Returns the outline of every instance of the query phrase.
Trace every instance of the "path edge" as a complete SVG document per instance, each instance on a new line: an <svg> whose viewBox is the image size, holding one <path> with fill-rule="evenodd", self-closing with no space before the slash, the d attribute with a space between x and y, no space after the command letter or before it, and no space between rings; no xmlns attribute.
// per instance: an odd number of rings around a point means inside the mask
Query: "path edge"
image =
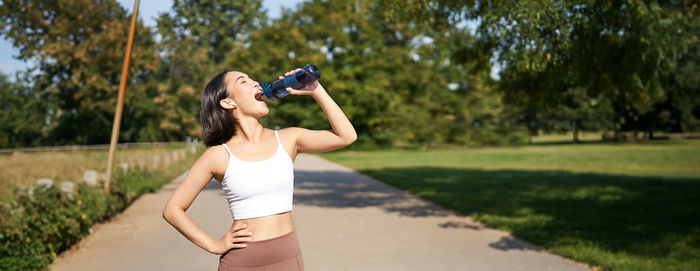
<svg viewBox="0 0 700 271"><path fill-rule="evenodd" d="M75 243L69 248L56 255L56 256L50 264L49 262L49 270L52 265L59 262L64 260L69 257L74 253L79 253L81 248L105 225L113 222L122 216L126 212L146 195L159 193L160 191L168 185L178 182L186 176L187 172L186 170L185 172L168 181L162 185L159 189L155 191L142 194L136 199L132 201L129 205L120 212L104 221L94 223L89 230L89 233L83 236L79 241Z"/></svg>
<svg viewBox="0 0 700 271"><path fill-rule="evenodd" d="M584 262L580 262L570 258L565 257L555 253L550 250L538 245L533 244L516 236L512 235L512 233L499 229L494 228L485 224L482 222L475 219L468 215L461 214L451 209L446 208L426 199L421 198L416 195L404 190L391 185L359 172L353 169L325 158L319 155L312 155L314 156L333 164L342 169L342 171L352 172L357 174L364 178L371 180L394 191L412 199L426 203L432 208L437 208L449 215L452 215L456 217L466 219L484 229L493 230L516 239L518 241L541 250L549 254L571 263L585 267L592 270L597 271L602 268L598 266L594 266Z"/></svg>

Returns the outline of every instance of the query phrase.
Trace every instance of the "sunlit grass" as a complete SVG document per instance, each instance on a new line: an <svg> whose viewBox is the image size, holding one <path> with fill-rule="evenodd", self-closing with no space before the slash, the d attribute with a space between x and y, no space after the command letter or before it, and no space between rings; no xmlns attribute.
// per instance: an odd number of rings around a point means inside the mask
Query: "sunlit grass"
<svg viewBox="0 0 700 271"><path fill-rule="evenodd" d="M323 156L440 205L472 217L492 227L499 228L560 255L609 270L696 270L700 263L700 181L700 140L669 140L634 143L599 143L544 145L492 148L457 148L450 150L405 150L327 153Z"/></svg>
<svg viewBox="0 0 700 271"><path fill-rule="evenodd" d="M451 168L504 169L539 170L560 170L579 173L599 173L641 176L659 176L696 177L700 176L700 140L670 140L666 141L631 143L599 143L552 145L531 145L512 147L456 148L445 150L410 150L352 151L324 153L322 156L356 169L377 169L389 167L403 167L430 166Z"/></svg>

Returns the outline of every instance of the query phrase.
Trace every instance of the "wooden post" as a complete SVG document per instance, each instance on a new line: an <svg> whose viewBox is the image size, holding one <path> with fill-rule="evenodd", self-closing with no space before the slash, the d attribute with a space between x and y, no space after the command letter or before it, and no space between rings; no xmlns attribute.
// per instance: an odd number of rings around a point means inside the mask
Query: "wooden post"
<svg viewBox="0 0 700 271"><path fill-rule="evenodd" d="M129 68L134 36L138 14L139 0L135 0L130 26L129 34L124 57L121 79L120 83L116 108L111 137L107 168L104 192L108 194L110 191L110 185L112 177L112 173L114 164L114 158L117 145L123 109L124 97L126 89L126 85L128 80L128 72Z"/></svg>

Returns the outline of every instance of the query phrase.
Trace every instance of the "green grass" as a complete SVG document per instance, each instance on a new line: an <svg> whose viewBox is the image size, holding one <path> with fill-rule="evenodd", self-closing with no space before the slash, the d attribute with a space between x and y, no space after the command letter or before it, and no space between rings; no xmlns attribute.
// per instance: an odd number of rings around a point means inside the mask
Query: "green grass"
<svg viewBox="0 0 700 271"><path fill-rule="evenodd" d="M671 140L639 143L594 143L575 145L568 144L513 147L440 150L401 150L362 152L339 152L327 153L322 156L355 169L391 185L408 191L425 199L473 218L563 256L608 270L697 270L700 261L700 140Z"/></svg>

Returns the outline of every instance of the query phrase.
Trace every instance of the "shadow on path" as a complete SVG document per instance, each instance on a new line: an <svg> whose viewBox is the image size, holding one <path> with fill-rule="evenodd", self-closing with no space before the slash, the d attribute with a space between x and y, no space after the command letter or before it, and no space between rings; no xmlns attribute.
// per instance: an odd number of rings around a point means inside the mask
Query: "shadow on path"
<svg viewBox="0 0 700 271"><path fill-rule="evenodd" d="M351 208L378 207L388 212L413 217L438 216L445 216L452 213L444 208L419 200L405 192L356 173L339 171L311 171L297 170L295 174L295 185L294 204L334 208Z"/></svg>
<svg viewBox="0 0 700 271"><path fill-rule="evenodd" d="M295 170L294 204L336 208L348 208L379 207L388 212L393 212L405 215L418 217L431 216L445 216L452 213L444 208L418 200L403 191L397 189L354 172L334 171L317 171ZM208 190L222 190L221 183L212 179L203 189Z"/></svg>
<svg viewBox="0 0 700 271"><path fill-rule="evenodd" d="M700 207L700 178L648 177L567 172L561 171L485 170L464 168L415 167L411 168L389 168L361 171L363 173L410 192L432 202L482 221L491 227L506 229L515 236L545 247L552 248L582 245L590 250L599 250L657 259L657 264L673 258L680 263L692 259L700 263L696 253L700 251ZM504 238L490 246L499 249L527 249ZM439 224L445 228L472 228L475 226L456 222Z"/></svg>
<svg viewBox="0 0 700 271"><path fill-rule="evenodd" d="M416 168L388 168L362 172L389 184L375 181L362 174L337 170L318 171L296 170L294 204L334 208L353 208L376 207L390 213L414 217L444 217L455 213L436 205L441 205L484 222L490 226L507 229L514 235L545 247L587 244L592 248L647 257L665 258L700 251L700 183L700 179L629 176L552 171L486 170L459 168L420 167ZM489 245L495 249L540 250L509 236ZM483 229L482 225L456 220L437 224L442 228ZM204 188L221 190L221 184L213 180ZM420 200L390 185L394 185L435 204Z"/></svg>
<svg viewBox="0 0 700 271"><path fill-rule="evenodd" d="M532 250L538 252L544 250L540 248L535 246L534 246L515 238L511 236L502 236L499 241L489 244L490 247L504 251L513 250Z"/></svg>

